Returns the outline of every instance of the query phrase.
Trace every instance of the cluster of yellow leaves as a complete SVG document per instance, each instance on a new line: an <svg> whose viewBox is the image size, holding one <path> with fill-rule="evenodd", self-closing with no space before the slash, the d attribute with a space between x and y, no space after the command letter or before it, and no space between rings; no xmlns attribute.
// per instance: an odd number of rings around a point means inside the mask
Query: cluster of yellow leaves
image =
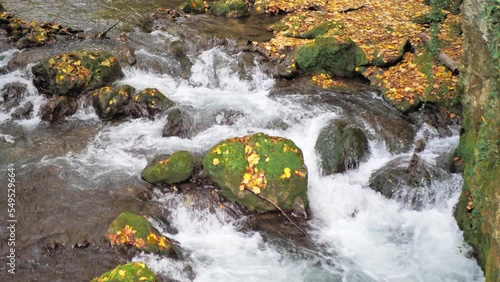
<svg viewBox="0 0 500 282"><path fill-rule="evenodd" d="M326 89L332 87L347 87L347 85L343 82L338 80L334 80L330 74L322 73L317 75L313 75L312 80L314 83L319 85L323 88Z"/></svg>
<svg viewBox="0 0 500 282"><path fill-rule="evenodd" d="M160 250L162 250L170 246L170 242L169 241L166 237L161 235L159 236L153 233L151 233L147 235L147 244L151 244L156 245L158 246Z"/></svg>
<svg viewBox="0 0 500 282"><path fill-rule="evenodd" d="M282 59L288 54L313 40L300 38L308 31L326 21L333 22L337 25L322 36L334 37L338 39L349 38L356 43L363 50L370 61L376 59L385 62L391 61L401 56L405 43L409 40L416 50L424 46L419 37L420 33L425 32L429 33L428 26L413 23L412 19L431 12L431 7L424 4L424 0L410 0L406 1L388 0L362 0L354 2L349 0L324 1L276 0L269 0L268 5L268 13L283 12L291 13L282 19L279 25L275 25L274 38L267 42L252 43L268 57L275 60ZM413 55L406 54L403 61L395 66L384 69L370 66L364 73L365 77L369 77L373 74L377 75L376 84L385 91L388 98L398 100L405 100L413 104L416 97L425 95L429 81L432 88L431 95L435 95L443 83L447 83L452 91L457 79L436 63L432 66L433 79L429 79L415 65ZM440 48L453 59L460 60L462 53L462 38L453 30L460 26L460 15L453 15L447 11L443 11L447 16L446 20L439 24L440 32L437 36L442 43ZM344 86L325 75L313 76L313 81L326 88L333 86ZM316 11L310 11L311 7L317 8Z"/></svg>
<svg viewBox="0 0 500 282"><path fill-rule="evenodd" d="M265 189L267 186L267 178L264 171L260 170L255 167L262 158L255 152L254 147L247 143L244 148L245 154L245 159L247 160L247 164L244 175L239 188L242 192L246 188L252 190L255 194L259 194L261 191L261 189ZM269 157L265 156L265 162L269 162ZM255 147L259 148L260 144L256 142Z"/></svg>
<svg viewBox="0 0 500 282"><path fill-rule="evenodd" d="M76 79L84 80L89 76L90 72L87 68L81 66L81 60L78 59L78 55L74 53L63 53L63 54L50 58L48 61L52 68L57 70L55 81L58 84L66 79L70 81L74 81Z"/></svg>
<svg viewBox="0 0 500 282"><path fill-rule="evenodd" d="M412 54L414 53L406 53L401 63L397 65L390 67L385 70L375 67L370 67L362 74L366 77L376 76L373 83L384 91L387 98L396 101L406 101L413 105L417 98L429 98L425 96L430 94L437 99L451 99L454 92L458 77L451 74L453 73L443 66L433 63L431 67L432 78L431 79L433 84L429 85L430 78L414 63L416 55L421 57L422 53ZM440 97L437 92L443 84L449 85L447 89L448 97ZM427 89L428 85L431 87L430 91Z"/></svg>
<svg viewBox="0 0 500 282"><path fill-rule="evenodd" d="M127 272L128 271L122 268L118 267L117 267L106 274L102 277L97 278L92 280L92 282L96 281L99 282L115 281L118 275L121 280L125 281ZM147 277L142 274L143 270L146 266L144 263L140 262L134 262L133 264L135 267L140 268L135 274L135 278L137 276L139 281L147 281L151 279L151 277Z"/></svg>
<svg viewBox="0 0 500 282"><path fill-rule="evenodd" d="M146 243L144 241L142 238L135 238L135 234L138 232L131 227L132 226L126 225L122 230L118 230L115 234L109 234L108 236L109 242L110 240L111 245L129 245L134 246L139 249L144 247Z"/></svg>
<svg viewBox="0 0 500 282"><path fill-rule="evenodd" d="M159 164L166 165L169 161L171 159L167 158L163 160L161 160L157 163Z"/></svg>

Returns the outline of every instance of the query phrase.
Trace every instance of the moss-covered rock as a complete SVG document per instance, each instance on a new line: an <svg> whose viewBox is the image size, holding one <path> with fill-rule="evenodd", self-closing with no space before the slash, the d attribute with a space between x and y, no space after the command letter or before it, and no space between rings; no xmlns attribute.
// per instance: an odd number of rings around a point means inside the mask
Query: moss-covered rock
<svg viewBox="0 0 500 282"><path fill-rule="evenodd" d="M141 262L127 263L129 264L120 265L113 269L107 272L102 275L91 280L91 282L102 282L106 281L113 282L119 282L123 281L132 282L154 282L158 281L155 275L152 270L147 267L147 265Z"/></svg>
<svg viewBox="0 0 500 282"><path fill-rule="evenodd" d="M307 39L313 39L317 37L325 35L329 30L333 29L337 29L342 30L343 28L342 24L330 21L324 21L319 24L308 31L301 36L302 38Z"/></svg>
<svg viewBox="0 0 500 282"><path fill-rule="evenodd" d="M249 10L248 6L245 1L241 0L219 0L212 5L208 11L213 15L218 16L235 17L235 18L247 16L249 15Z"/></svg>
<svg viewBox="0 0 500 282"><path fill-rule="evenodd" d="M415 110L419 108L422 104L422 102L419 96L415 96L414 100L413 101L409 101L402 99L396 99L389 97L387 90L388 89L382 89L382 96L384 99L386 101L391 105L398 110L403 113L407 113Z"/></svg>
<svg viewBox="0 0 500 282"><path fill-rule="evenodd" d="M173 107L175 103L169 99L161 92L155 88L145 88L136 94L133 99L133 108L129 114L135 117L149 116L151 118L155 116L158 113Z"/></svg>
<svg viewBox="0 0 500 282"><path fill-rule="evenodd" d="M146 181L153 184L162 183L175 184L187 180L191 175L193 171L193 156L187 151L177 151L169 156L164 155L156 157L152 161L142 172L142 178Z"/></svg>
<svg viewBox="0 0 500 282"><path fill-rule="evenodd" d="M34 84L40 92L49 94L58 95L77 96L86 91L92 90L112 83L123 75L121 68L116 58L108 52L102 51L72 51L74 52L64 53L40 62L31 68L34 76Z"/></svg>
<svg viewBox="0 0 500 282"><path fill-rule="evenodd" d="M458 157L463 160L464 168L463 176L464 182L459 200L455 210L455 215L458 225L464 232L464 238L475 250L475 256L485 273L485 281L499 281L500 277L500 151L500 120L499 116L500 98L500 66L498 49L500 51L500 28L498 21L500 12L497 2L491 1L463 0L463 6L464 54L463 63L465 67L461 73L461 78L464 88L462 99L463 113L463 129L457 152ZM490 13L485 13L489 8L493 8Z"/></svg>
<svg viewBox="0 0 500 282"><path fill-rule="evenodd" d="M203 166L208 176L221 187L224 195L230 201L240 203L250 210L273 211L276 207L258 196L262 196L272 201L284 210L290 210L300 206L307 208L308 204L307 193L307 168L304 163L301 150L290 140L284 138L271 136L261 133L252 135L227 139L212 147L203 159Z"/></svg>
<svg viewBox="0 0 500 282"><path fill-rule="evenodd" d="M128 105L135 90L134 88L128 85L121 86L113 87L107 86L103 87L95 91L92 95L93 104L96 111L100 118L105 120L108 119L116 118L125 114L125 107Z"/></svg>
<svg viewBox="0 0 500 282"><path fill-rule="evenodd" d="M105 236L112 246L122 246L147 252L156 253L172 257L178 257L178 253L175 246L170 241L167 237L164 236L155 228L151 224L145 217L131 212L124 212L119 215L111 224L105 234Z"/></svg>
<svg viewBox="0 0 500 282"><path fill-rule="evenodd" d="M325 175L342 172L358 167L361 160L366 154L368 147L368 140L365 134L359 127L340 120L335 120L321 130L316 143L315 148L321 159L322 172Z"/></svg>
<svg viewBox="0 0 500 282"><path fill-rule="evenodd" d="M409 38L405 37L406 38L402 38L400 43L399 43L397 48L398 52L394 55L387 56L384 52L385 50L377 52L374 55L371 64L372 65L379 67L389 67L395 65L403 60L405 53L411 50L412 46L410 41Z"/></svg>
<svg viewBox="0 0 500 282"><path fill-rule="evenodd" d="M302 70L308 73L314 73L329 72L337 76L354 76L356 73L356 67L362 66L368 64L369 62L365 54L361 48L349 38L339 39L331 37L318 37L311 43L303 46L296 52L295 59L298 67Z"/></svg>
<svg viewBox="0 0 500 282"><path fill-rule="evenodd" d="M189 1L185 1L183 5L183 11L187 13L204 13L206 9L205 8L205 4L203 0L187 0Z"/></svg>

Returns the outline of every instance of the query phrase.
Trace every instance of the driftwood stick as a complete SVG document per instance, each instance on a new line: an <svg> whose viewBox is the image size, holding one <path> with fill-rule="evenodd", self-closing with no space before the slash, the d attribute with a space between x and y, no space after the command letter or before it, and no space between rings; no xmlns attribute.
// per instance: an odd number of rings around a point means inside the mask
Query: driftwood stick
<svg viewBox="0 0 500 282"><path fill-rule="evenodd" d="M435 59L442 63L443 64L451 70L453 74L458 74L458 63L441 50L438 50L436 56L435 54ZM421 33L419 37L428 48L430 48L431 44L431 38L427 33L423 32L424 33Z"/></svg>
<svg viewBox="0 0 500 282"><path fill-rule="evenodd" d="M287 220L291 223L303 234L307 237L309 237L309 235L294 222L293 222L291 218L286 215L286 214L278 205L268 198L259 194L253 192L252 190L245 186L245 189L249 191L257 196L262 199L270 203L276 207L287 219Z"/></svg>
<svg viewBox="0 0 500 282"><path fill-rule="evenodd" d="M338 10L339 13L346 13L354 11L359 10L366 7L365 5L362 5L358 7L353 7L342 10Z"/></svg>
<svg viewBox="0 0 500 282"><path fill-rule="evenodd" d="M107 33L120 23L123 20L120 20L117 22L109 28L104 32L103 33L99 33L98 37L101 38L105 38Z"/></svg>

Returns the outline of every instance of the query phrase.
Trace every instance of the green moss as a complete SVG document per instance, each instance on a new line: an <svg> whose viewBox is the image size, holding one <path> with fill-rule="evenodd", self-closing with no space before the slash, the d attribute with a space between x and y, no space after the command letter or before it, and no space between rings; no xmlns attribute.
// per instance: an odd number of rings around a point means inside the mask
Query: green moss
<svg viewBox="0 0 500 282"><path fill-rule="evenodd" d="M307 196L307 169L303 161L302 153L298 147L290 140L282 138L269 136L262 133L252 135L239 138L228 139L212 147L203 160L203 164L206 174L222 188L224 195L228 200L239 203L251 210L260 210L269 211L277 209L271 204L260 198L250 191L241 189L245 186L254 191L255 187L259 187L261 195L271 200L283 209L288 210L292 209L297 197L307 207L308 203ZM252 178L249 183L245 183L245 175ZM260 186L253 181L260 178L262 181ZM256 163L249 164L257 159ZM284 171L288 171L288 176Z"/></svg>
<svg viewBox="0 0 500 282"><path fill-rule="evenodd" d="M250 15L249 14L249 10L247 5L245 1L241 0L219 0L212 5L209 10L210 13L217 16L235 17L236 18Z"/></svg>
<svg viewBox="0 0 500 282"><path fill-rule="evenodd" d="M160 183L165 183L172 184L181 182L186 180L190 177L193 170L193 161L191 153L187 151L176 151L169 157L165 159L155 159L151 164L146 167L142 173L142 178L148 182L153 184Z"/></svg>
<svg viewBox="0 0 500 282"><path fill-rule="evenodd" d="M120 265L113 269L107 272L102 275L91 280L91 282L102 282L106 281L113 282L120 282L124 281L131 282L153 282L158 281L155 275L144 263L140 262L127 263L129 264Z"/></svg>
<svg viewBox="0 0 500 282"><path fill-rule="evenodd" d="M325 35L328 31L332 29L336 29L343 30L343 25L339 23L329 21L325 21L314 27L305 33L302 37L306 39L313 39L317 37Z"/></svg>
<svg viewBox="0 0 500 282"><path fill-rule="evenodd" d="M128 104L135 89L127 84L122 86L114 87L110 87L106 86L95 91L92 95L93 105L101 119L109 119L117 117L120 115L124 114L123 110L124 106Z"/></svg>
<svg viewBox="0 0 500 282"><path fill-rule="evenodd" d="M183 11L189 13L204 13L205 11L203 0L187 0L189 1L185 1L183 7Z"/></svg>
<svg viewBox="0 0 500 282"><path fill-rule="evenodd" d="M356 74L356 67L362 66L369 63L364 53L359 46L350 39L344 39L340 40L332 37L318 37L311 43L303 46L296 52L295 59L298 67L308 73L314 73L329 72L338 76L352 76Z"/></svg>
<svg viewBox="0 0 500 282"><path fill-rule="evenodd" d="M106 51L75 51L68 53L64 53L40 62L31 68L34 76L34 84L40 92L59 95L77 96L86 91L92 90L112 83L123 75L121 68L116 58Z"/></svg>
<svg viewBox="0 0 500 282"><path fill-rule="evenodd" d="M155 228L151 224L145 217L131 212L124 212L119 215L110 225L105 235L109 242L113 245L123 245L136 248L144 251L162 254L165 255L171 255L176 253L168 239L164 236Z"/></svg>
<svg viewBox="0 0 500 282"><path fill-rule="evenodd" d="M157 113L170 108L176 104L169 99L161 92L155 88L145 88L139 92L135 95L133 100L135 104L143 104L151 116L153 116Z"/></svg>

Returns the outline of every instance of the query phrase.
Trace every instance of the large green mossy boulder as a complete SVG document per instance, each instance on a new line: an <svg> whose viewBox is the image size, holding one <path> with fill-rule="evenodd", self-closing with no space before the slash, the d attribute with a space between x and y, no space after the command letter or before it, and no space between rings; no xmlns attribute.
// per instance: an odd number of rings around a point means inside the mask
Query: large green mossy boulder
<svg viewBox="0 0 500 282"><path fill-rule="evenodd" d="M359 127L340 120L335 120L321 130L316 143L315 148L321 160L322 171L324 175L328 175L341 172L358 167L360 162L367 152L368 144L368 140L365 134Z"/></svg>
<svg viewBox="0 0 500 282"><path fill-rule="evenodd" d="M295 58L297 65L300 69L308 73L314 73L329 72L335 75L344 77L353 76L356 74L356 67L362 66L368 64L369 62L363 50L349 38L339 39L331 37L317 37L314 41L301 47L296 53Z"/></svg>
<svg viewBox="0 0 500 282"><path fill-rule="evenodd" d="M290 140L284 138L271 136L261 133L256 134L237 138L227 139L212 147L203 159L203 166L207 175L220 186L225 197L232 202L238 202L250 210L272 211L277 209L274 205L256 195L257 194L270 200L286 211L300 207L307 208L308 203L307 192L307 167L305 166L301 150Z"/></svg>
<svg viewBox="0 0 500 282"><path fill-rule="evenodd" d="M119 215L111 224L106 232L105 236L112 246L123 246L147 252L160 254L173 257L178 257L178 252L167 237L164 236L155 228L151 224L145 217L131 212L124 212Z"/></svg>
<svg viewBox="0 0 500 282"><path fill-rule="evenodd" d="M115 87L106 86L99 89L95 91L92 95L92 99L94 107L96 111L100 118L105 120L118 117L125 114L125 107L128 105L135 90L134 88L128 85L121 86Z"/></svg>
<svg viewBox="0 0 500 282"><path fill-rule="evenodd" d="M129 264L120 265L113 269L107 272L102 275L91 280L91 282L106 282L104 281L113 282L121 282L125 281L130 282L153 282L158 281L155 275L152 270L147 267L147 265L141 262L127 263Z"/></svg>
<svg viewBox="0 0 500 282"><path fill-rule="evenodd" d="M202 0L188 0L184 2L183 7L183 11L187 13L203 13L205 12L205 8L204 1Z"/></svg>
<svg viewBox="0 0 500 282"><path fill-rule="evenodd" d="M40 62L31 68L34 76L33 83L40 92L55 95L60 95L77 96L86 91L96 89L105 85L108 85L124 75L116 58L106 51L72 51L74 52L64 53Z"/></svg>
<svg viewBox="0 0 500 282"><path fill-rule="evenodd" d="M209 11L212 15L219 16L234 17L236 18L250 15L249 14L249 10L248 6L245 1L241 0L221 0L216 2L210 7Z"/></svg>
<svg viewBox="0 0 500 282"><path fill-rule="evenodd" d="M175 184L187 180L191 175L193 171L193 156L187 151L175 151L172 155L168 156L165 155L156 157L152 161L142 172L142 178L146 181L153 184L162 183Z"/></svg>

